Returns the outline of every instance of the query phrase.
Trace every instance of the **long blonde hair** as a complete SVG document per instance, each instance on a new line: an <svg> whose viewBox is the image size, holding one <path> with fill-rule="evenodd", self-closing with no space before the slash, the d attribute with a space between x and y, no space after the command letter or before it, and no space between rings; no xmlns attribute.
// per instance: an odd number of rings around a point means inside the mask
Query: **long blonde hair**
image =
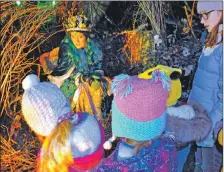
<svg viewBox="0 0 224 172"><path fill-rule="evenodd" d="M73 163L73 159L71 151L70 137L70 133L72 125L69 120L65 120L58 124L58 126L53 131L44 141L41 149L40 158L38 163L37 170L39 172L56 172L54 171L66 172L68 171L68 167L72 165Z"/></svg>
<svg viewBox="0 0 224 172"><path fill-rule="evenodd" d="M127 143L131 145L135 146L134 151L134 153L138 153L138 152L141 148L146 147L150 145L151 145L152 141L153 140L146 141L139 143L138 141L131 139L126 139L128 138L125 139L126 143Z"/></svg>
<svg viewBox="0 0 224 172"><path fill-rule="evenodd" d="M205 46L208 47L212 47L212 46L220 44L223 40L223 34L221 34L221 41L217 43L216 41L219 30L219 25L223 23L223 11L220 19L218 23L216 24L207 37L206 40Z"/></svg>

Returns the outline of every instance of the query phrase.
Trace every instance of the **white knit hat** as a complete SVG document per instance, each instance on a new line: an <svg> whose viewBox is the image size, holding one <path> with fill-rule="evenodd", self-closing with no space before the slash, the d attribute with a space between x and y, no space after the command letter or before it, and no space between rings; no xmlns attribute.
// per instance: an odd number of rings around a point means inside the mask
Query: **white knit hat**
<svg viewBox="0 0 224 172"><path fill-rule="evenodd" d="M48 136L56 126L58 121L58 118L62 115L66 113L71 112L71 108L69 102L58 87L55 85L51 83L47 82L40 82L39 78L35 75L34 74L30 74L23 80L22 84L23 88L25 91L22 98L22 111L25 119L29 126L38 134L44 136Z"/></svg>
<svg viewBox="0 0 224 172"><path fill-rule="evenodd" d="M198 1L197 6L197 12L200 13L203 11L219 10L223 10L223 6L222 1Z"/></svg>

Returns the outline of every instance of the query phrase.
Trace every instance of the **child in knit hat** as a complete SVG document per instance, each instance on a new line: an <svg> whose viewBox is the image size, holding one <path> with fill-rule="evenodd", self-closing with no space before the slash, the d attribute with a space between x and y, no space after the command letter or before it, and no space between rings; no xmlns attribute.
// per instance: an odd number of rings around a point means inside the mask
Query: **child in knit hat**
<svg viewBox="0 0 224 172"><path fill-rule="evenodd" d="M186 153L186 152L190 150L191 143L197 141L201 141L205 139L209 133L211 126L211 121L205 109L198 104L194 102L189 103L178 107L175 105L177 101L180 97L182 92L180 79L179 78L182 72L180 69L173 68L166 66L158 65L154 68L152 68L139 75L138 74L139 78L149 79L152 77L151 73L155 70L159 70L163 71L170 77L171 81L170 85L170 89L167 101L167 118L166 129L165 134L173 139L176 145L178 152L178 172L182 172L187 157L182 155Z"/></svg>
<svg viewBox="0 0 224 172"><path fill-rule="evenodd" d="M89 171L101 161L104 153L103 147L104 139L104 133L101 126L95 118L95 117L86 113L72 113L70 105L67 99L56 85L48 82L40 82L38 77L34 74L29 75L23 80L22 84L25 91L22 98L22 111L25 119L29 126L38 134L46 137L43 143L40 153L37 171L51 172L61 171L59 172L74 171Z"/></svg>
<svg viewBox="0 0 224 172"><path fill-rule="evenodd" d="M111 171L124 172L143 171L147 172L151 171L166 172L177 172L177 154L175 145L171 138L162 135L165 129L166 123L166 112L165 114L169 87L169 79L164 72L154 71L152 79L147 80L138 78L138 76L131 76L122 74L115 77L112 82L112 91L114 95L114 99L112 103L112 132L115 137L119 137L120 141L112 154L101 162L96 171ZM109 142L106 142L104 146L106 147Z"/></svg>

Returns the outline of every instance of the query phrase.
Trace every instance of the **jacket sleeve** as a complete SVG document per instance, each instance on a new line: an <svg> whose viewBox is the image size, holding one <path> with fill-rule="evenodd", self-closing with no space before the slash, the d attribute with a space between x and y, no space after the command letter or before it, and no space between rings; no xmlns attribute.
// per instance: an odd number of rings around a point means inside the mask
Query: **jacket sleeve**
<svg viewBox="0 0 224 172"><path fill-rule="evenodd" d="M53 76L61 76L65 74L66 74L67 71L74 65L75 65L75 63L73 57L74 56L71 52L71 50L68 45L67 43L62 43L59 50L59 56L58 60L57 65L54 69L51 74Z"/></svg>
<svg viewBox="0 0 224 172"><path fill-rule="evenodd" d="M173 116L167 115L167 126L166 130L167 132L166 134L172 136L175 143L178 144L184 144L189 143L195 141L201 141L206 138L211 129L211 121L208 115L207 111L198 104L193 102L189 102L188 104L192 106L195 112L195 117L191 119L185 119Z"/></svg>
<svg viewBox="0 0 224 172"><path fill-rule="evenodd" d="M212 109L209 113L209 115L212 121L212 129L209 134L207 138L201 142L196 144L199 146L208 147L212 147L214 144L216 140L215 138L218 136L214 136L214 129L216 125L216 123L223 119L223 109L222 111L223 105L223 60L222 49L218 54L216 58L218 58L217 62L219 65L219 77L218 84L219 90L216 96L217 96L217 100L214 105Z"/></svg>

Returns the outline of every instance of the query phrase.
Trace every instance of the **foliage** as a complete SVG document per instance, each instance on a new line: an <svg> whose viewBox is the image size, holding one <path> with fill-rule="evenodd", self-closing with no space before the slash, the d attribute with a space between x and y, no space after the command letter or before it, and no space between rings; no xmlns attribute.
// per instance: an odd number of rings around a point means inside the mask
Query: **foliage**
<svg viewBox="0 0 224 172"><path fill-rule="evenodd" d="M30 149L39 148L39 144L37 143L38 141L32 137L28 138L30 139L25 141L24 142L23 146L19 149L15 149L14 147L19 143L16 142L11 138L10 137L8 132L7 131L8 137L10 139L6 140L2 135L0 135L1 145L0 144L1 151L1 155L0 159L1 163L1 170L4 171L22 171L24 170L35 171L36 163L36 156L34 152ZM1 130L7 129L7 127L3 125L1 126Z"/></svg>
<svg viewBox="0 0 224 172"><path fill-rule="evenodd" d="M147 59L149 59L149 53L150 49L152 51L154 47L154 43L150 36L150 35L149 31L143 31L134 30L130 31L125 31L121 33L126 35L126 40L125 44L122 49L123 52L129 60L131 64L134 64L141 63L145 66L146 65L150 65L147 63Z"/></svg>
<svg viewBox="0 0 224 172"><path fill-rule="evenodd" d="M138 1L139 6L144 12L149 20L152 27L152 28L154 35L160 35L164 40L166 37L166 33L165 16L165 2L157 1L159 2L151 1Z"/></svg>
<svg viewBox="0 0 224 172"><path fill-rule="evenodd" d="M2 128L8 127L9 132L6 136L1 134L1 147L2 151L1 162L1 170L16 171L28 170L35 169L36 155L31 151L37 147L35 143L40 141L35 137L31 140L23 140L19 143L13 140L19 136L18 133L21 129L21 123L22 119L21 110L21 104L22 84L21 82L28 73L34 72L40 75L40 67L36 59L30 55L31 53L52 36L57 33L63 30L58 30L53 33L44 33L39 30L44 23L50 18L56 14L56 9L45 6L41 8L30 2L23 1L23 6L16 6L14 2L9 2L5 1L1 3L1 23L3 26L0 32L0 43L2 50L0 54L1 60L0 72L1 72L0 78L1 86L0 88L1 94L0 100L2 108L0 114L0 118L7 118L7 124L10 125L8 121L11 117L13 121L10 127L8 126L1 125ZM22 149L16 150L15 145L23 145ZM61 3L57 3L57 9L63 7ZM29 133L31 131L24 131Z"/></svg>

